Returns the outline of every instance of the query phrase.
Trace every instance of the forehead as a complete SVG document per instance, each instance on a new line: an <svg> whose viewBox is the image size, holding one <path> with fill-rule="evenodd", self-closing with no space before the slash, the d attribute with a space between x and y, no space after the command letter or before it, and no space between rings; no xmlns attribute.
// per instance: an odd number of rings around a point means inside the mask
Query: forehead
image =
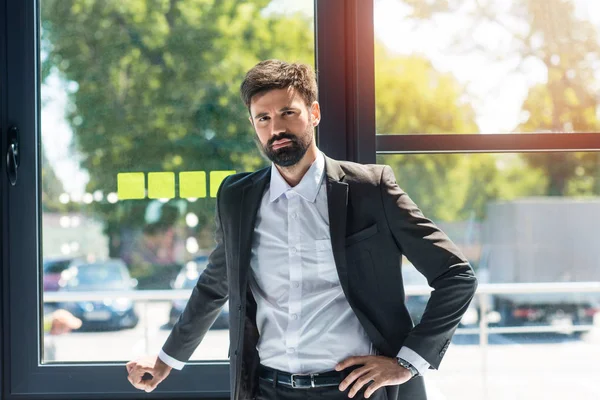
<svg viewBox="0 0 600 400"><path fill-rule="evenodd" d="M272 109L278 110L284 107L299 107L305 104L300 94L293 88L289 87L284 89L275 89L260 93L254 96L253 97L250 104L250 110L253 115L262 112L270 111Z"/></svg>

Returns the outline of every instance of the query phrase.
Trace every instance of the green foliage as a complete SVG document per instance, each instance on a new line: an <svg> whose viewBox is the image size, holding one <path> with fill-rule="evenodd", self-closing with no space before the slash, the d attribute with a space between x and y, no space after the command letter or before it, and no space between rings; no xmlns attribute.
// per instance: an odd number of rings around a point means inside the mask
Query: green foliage
<svg viewBox="0 0 600 400"><path fill-rule="evenodd" d="M576 12L576 2L572 0L519 0L510 2L509 6L502 0L479 1L441 0L414 1L410 0L397 0L411 9L407 18L416 21L429 20L438 16L458 16L464 25L457 34L449 51L459 55L486 56L490 64L504 61L517 62L517 70L533 60L538 61L547 71L546 82L530 87L522 108L525 120L515 128L515 132L598 132L600 125L598 121L597 81L596 77L597 65L600 60L600 43L598 39L598 29L585 14ZM522 155L528 171L523 173L541 174L546 186L542 194L560 196L600 195L600 165L595 153L532 153ZM509 40L492 47L481 45L478 41L483 26L493 27L508 34ZM537 192L539 185L531 188L532 194ZM425 125L421 131L429 132ZM500 49L506 44L505 53Z"/></svg>
<svg viewBox="0 0 600 400"><path fill-rule="evenodd" d="M427 59L417 56L402 56L390 54L381 44L376 44L376 110L377 132L385 134L474 133L478 130L472 108L463 102L463 90L453 76L436 71ZM465 174L469 174L468 160L464 156L457 154L439 155L418 154L414 155L386 155L378 157L378 162L391 165L395 172L398 183L417 203L430 218L449 221L463 217L462 207L469 182L463 181Z"/></svg>
<svg viewBox="0 0 600 400"><path fill-rule="evenodd" d="M42 48L46 56L42 66L44 78L55 73L70 84L67 119L74 132L75 147L91 177L86 191L115 192L117 173L139 171L254 170L266 164L256 151L246 110L237 93L245 72L260 60L274 58L314 63L312 22L302 15L282 15L263 12L270 0L243 1L231 0L45 0L42 5ZM378 160L392 165L402 186L430 218L449 221L483 218L487 201L530 195L583 195L600 192L600 177L596 155L562 154L495 155L491 154L385 155ZM516 129L526 132L549 130L597 131L594 66L599 54L596 28L574 16L572 2L560 0L518 0L510 9L511 18L521 21L530 31L514 33L514 53L522 59L535 56L548 68L548 82L531 88L522 107L528 118ZM376 42L377 132L381 134L479 133L465 88L451 75L439 72L422 56L396 56ZM119 254L119 228L143 229L149 199L108 204L99 202L89 206L106 224L106 232L111 238L111 254ZM409 18L420 20L457 11L463 2L447 0L414 1L401 0L412 9ZM199 215L199 227L194 234L201 239L201 246L210 248L214 200L203 199L187 205L187 211ZM472 27L465 27L465 35L483 21L496 23L493 2L486 2L471 10ZM158 223L165 227L182 224L182 219L170 217ZM45 187L53 199L58 191ZM498 55L488 52L490 62Z"/></svg>
<svg viewBox="0 0 600 400"><path fill-rule="evenodd" d="M398 183L420 207L426 216L437 221L464 221L474 217L480 220L484 218L487 203L492 200L508 200L524 196L544 195L548 180L541 170L529 168L520 155L510 154L409 154L379 155L378 162L391 165L395 172ZM427 59L419 56L403 56L391 54L381 44L376 44L377 132L381 134L413 134L446 133L453 134L478 133L474 109L464 100L468 98L466 92L452 75L438 72Z"/></svg>
<svg viewBox="0 0 600 400"><path fill-rule="evenodd" d="M529 24L530 35L538 38L535 47L532 41L524 43L545 66L547 71L547 83L531 87L522 107L527 116L526 120L516 129L523 132L547 131L552 132L598 132L600 125L597 114L597 97L593 88L596 84L595 73L596 69L595 64L600 58L600 44L598 40L598 30L590 21L576 16L575 5L572 1L552 0L541 3L531 0L520 2L514 11ZM573 195L600 194L600 182L598 157L591 153L547 153L545 154L532 154L525 156L532 167L543 170L548 177L547 194L556 196Z"/></svg>
<svg viewBox="0 0 600 400"><path fill-rule="evenodd" d="M238 170L253 170L265 164L255 147L251 126L247 119L247 111L239 97L239 86L246 71L260 60L274 58L313 63L314 48L311 22L301 15L288 16L262 13L270 0L241 1L235 0L46 0L42 5L42 49L47 54L42 67L44 78L56 72L64 81L77 83L69 95L71 106L66 117L74 133L76 151L82 156L81 167L89 171L91 178L86 191L117 192L116 173L127 172ZM107 225L106 232L111 238L111 255L118 254L118 233L121 226L140 228L145 225L144 215L149 199L107 204L92 204L93 210ZM187 210L198 214L200 229L213 230L214 199L203 199L189 205Z"/></svg>
<svg viewBox="0 0 600 400"><path fill-rule="evenodd" d="M376 67L375 71L377 102L376 114L377 124L377 133L409 134L432 133L478 133L478 128L475 122L475 113L469 104L465 102L465 91L451 74L443 74L435 70L430 61L420 56L402 56L390 54L388 50L378 42L375 47Z"/></svg>

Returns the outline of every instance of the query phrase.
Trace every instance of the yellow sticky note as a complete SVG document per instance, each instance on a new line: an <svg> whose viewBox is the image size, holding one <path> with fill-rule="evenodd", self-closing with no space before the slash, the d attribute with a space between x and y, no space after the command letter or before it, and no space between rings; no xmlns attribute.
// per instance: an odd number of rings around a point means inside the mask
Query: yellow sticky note
<svg viewBox="0 0 600 400"><path fill-rule="evenodd" d="M236 171L210 171L210 197L216 198L218 190L223 180L228 176L232 175L236 173Z"/></svg>
<svg viewBox="0 0 600 400"><path fill-rule="evenodd" d="M118 196L119 200L134 199L145 199L145 178L143 172L137 172L135 173L117 173L117 188Z"/></svg>
<svg viewBox="0 0 600 400"><path fill-rule="evenodd" d="M207 196L206 181L206 171L188 171L184 172L179 172L179 198L204 198Z"/></svg>
<svg viewBox="0 0 600 400"><path fill-rule="evenodd" d="M175 197L175 174L172 172L161 172L157 173L148 173L148 197L152 199L169 199Z"/></svg>

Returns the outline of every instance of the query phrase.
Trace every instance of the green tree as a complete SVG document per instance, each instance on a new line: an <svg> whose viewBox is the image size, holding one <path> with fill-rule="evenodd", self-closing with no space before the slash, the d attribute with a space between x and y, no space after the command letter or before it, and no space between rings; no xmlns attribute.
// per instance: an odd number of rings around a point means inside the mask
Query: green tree
<svg viewBox="0 0 600 400"><path fill-rule="evenodd" d="M600 46L597 29L591 22L576 15L575 5L572 1L556 0L542 2L530 0L522 3L516 11L530 28L530 35L535 35L539 39L534 48L532 41L524 43L525 48L531 51L544 65L547 71L547 83L531 87L521 109L526 112L527 118L517 129L524 132L546 131L557 132L597 132L600 127L597 114L597 100L593 89L596 83L595 74L596 69L595 64L600 56ZM598 158L595 154L561 153L539 153L526 156L530 166L544 170L549 178L547 191L547 195L558 196L584 194L600 194L600 182L598 174ZM580 184L590 178L596 182L591 185Z"/></svg>
<svg viewBox="0 0 600 400"><path fill-rule="evenodd" d="M43 78L55 73L70 84L70 110L66 117L73 130L76 149L82 158L81 167L89 171L91 178L86 191L116 192L117 174L123 172L185 171L192 170L253 170L265 163L256 151L246 109L239 98L238 90L245 72L260 60L272 57L312 63L314 54L311 21L301 14L289 16L263 13L270 0L241 1L235 0L102 0L46 0L42 5L42 47L47 56L43 64ZM142 228L149 200L128 200L117 204L95 203L92 211L106 221L106 232L110 239L110 256L118 256L122 242L119 237L122 226ZM214 199L204 199L186 206L199 216L199 229L213 230ZM164 226L171 226L182 220L169 216L158 222ZM211 237L201 232L195 232L200 237Z"/></svg>
<svg viewBox="0 0 600 400"><path fill-rule="evenodd" d="M453 76L437 72L428 59L418 56L404 56L391 54L382 44L377 43L375 47L376 103L376 129L379 134L450 133L473 133L478 131L473 110L469 105L462 100L464 91ZM380 155L379 161L392 166L401 187L414 198L427 215L438 220L452 221L462 217L462 207L469 182L462 180L468 169L468 160L459 154L436 155L425 154L405 155Z"/></svg>
<svg viewBox="0 0 600 400"><path fill-rule="evenodd" d="M517 0L509 3L499 0L465 2L456 0L434 0L425 2L410 0L399 0L411 8L410 17L416 19L429 19L439 14L460 14L466 22L465 27L455 39L453 51L484 54L492 62L515 59L519 61L517 70L521 70L527 62L534 60L541 64L546 72L545 83L530 87L522 108L526 119L514 129L519 132L599 132L596 70L600 57L599 28L582 13L577 13L577 4L572 0ZM600 165L598 155L591 153L534 153L522 155L530 167L543 172L547 179L545 194L555 196L600 194ZM503 46L490 47L482 45L478 40L480 29L484 25L501 29L510 39L504 53L497 50Z"/></svg>
<svg viewBox="0 0 600 400"><path fill-rule="evenodd" d="M404 155L381 155L377 161L390 165L394 168L399 185L413 198L427 216L438 221L463 221L475 218L480 220L484 218L487 203L492 200L506 200L528 195L543 195L547 179L538 171L529 170L520 157L513 155L475 154L416 154ZM475 113L468 101L469 97L465 90L451 74L438 72L425 57L394 55L381 44L376 43L376 55L377 133L412 134L446 133L453 134L478 133L478 127L475 121Z"/></svg>

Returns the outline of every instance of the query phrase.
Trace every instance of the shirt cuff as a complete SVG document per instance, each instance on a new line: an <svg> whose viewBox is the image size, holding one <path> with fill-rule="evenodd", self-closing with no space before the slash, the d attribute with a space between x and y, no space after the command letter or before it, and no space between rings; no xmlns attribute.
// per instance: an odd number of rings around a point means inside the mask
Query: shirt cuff
<svg viewBox="0 0 600 400"><path fill-rule="evenodd" d="M161 349L158 355L159 359L172 368L177 370L181 370L185 365L185 363L175 359L168 355Z"/></svg>
<svg viewBox="0 0 600 400"><path fill-rule="evenodd" d="M403 346L396 357L401 358L408 362L418 371L420 375L424 375L431 365L417 353L411 349L405 346Z"/></svg>

